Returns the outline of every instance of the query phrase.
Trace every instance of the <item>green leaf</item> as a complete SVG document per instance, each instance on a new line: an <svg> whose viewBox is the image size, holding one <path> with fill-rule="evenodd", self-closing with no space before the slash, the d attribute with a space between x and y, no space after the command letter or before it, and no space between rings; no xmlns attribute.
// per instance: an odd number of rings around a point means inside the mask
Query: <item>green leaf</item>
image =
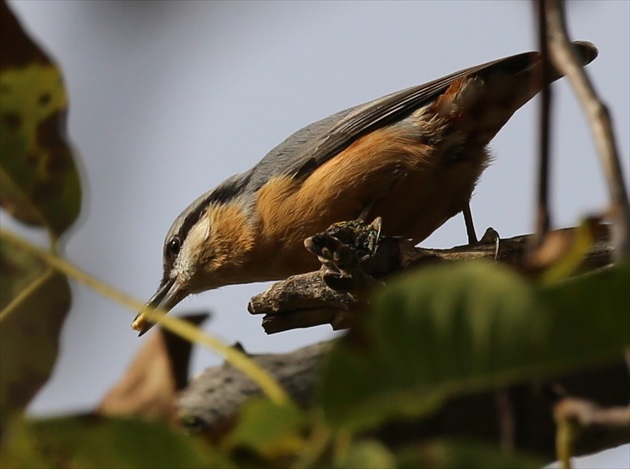
<svg viewBox="0 0 630 469"><path fill-rule="evenodd" d="M545 462L529 456L503 452L495 447L480 443L447 441L437 441L403 449L397 455L397 468L402 469L413 469L422 467L436 469L538 469L544 466Z"/></svg>
<svg viewBox="0 0 630 469"><path fill-rule="evenodd" d="M266 399L252 399L243 405L236 426L227 438L227 444L231 447L242 447L251 449L266 458L276 458L286 456L298 452L304 445L303 433L306 427L307 421L306 417L300 409L290 404L278 405Z"/></svg>
<svg viewBox="0 0 630 469"><path fill-rule="evenodd" d="M347 451L342 460L336 463L333 467L337 469L354 469L358 468L365 469L385 469L398 467L394 455L381 443L375 440L364 440L353 443Z"/></svg>
<svg viewBox="0 0 630 469"><path fill-rule="evenodd" d="M364 327L354 331L333 349L324 368L320 393L326 417L332 424L349 429L364 428L395 416L418 415L433 409L443 400L455 394L466 393L569 371L577 367L614 359L630 341L630 302L627 291L630 280L630 268L626 265L548 289L537 288L504 266L485 262L468 262L424 269L393 282L374 301L371 313L365 318Z"/></svg>
<svg viewBox="0 0 630 469"><path fill-rule="evenodd" d="M95 416L83 416L21 422L10 428L2 452L2 467L20 467L125 468L229 468L235 466L217 451L213 451L201 440L184 434L161 424L122 418L107 418Z"/></svg>
<svg viewBox="0 0 630 469"><path fill-rule="evenodd" d="M79 176L72 152L65 138L65 123L68 105L66 92L60 71L28 37L3 1L0 5L0 19L3 32L0 46L3 51L0 62L0 205L20 221L31 225L47 227L56 238L72 224L79 214L81 202L81 193Z"/></svg>
<svg viewBox="0 0 630 469"><path fill-rule="evenodd" d="M549 343L548 355L555 361L562 363L589 364L597 364L613 356L625 345L630 344L630 262L593 274L588 274L556 285L541 289L540 299L554 308L555 316L549 333L552 339Z"/></svg>
<svg viewBox="0 0 630 469"><path fill-rule="evenodd" d="M2 277L2 311L0 315L0 352L2 371L0 375L0 431L12 414L22 411L32 398L47 381L55 363L58 351L60 331L70 305L71 292L66 278L47 267L38 259L32 256L26 251L0 237L0 273Z"/></svg>
<svg viewBox="0 0 630 469"><path fill-rule="evenodd" d="M38 448L38 442L27 434L26 430L23 425L17 425L18 419L16 419L14 424L10 425L8 435L3 437L3 443L0 447L0 467L7 469L13 468L18 469L26 468L33 469L51 469L60 466L44 456L43 451Z"/></svg>

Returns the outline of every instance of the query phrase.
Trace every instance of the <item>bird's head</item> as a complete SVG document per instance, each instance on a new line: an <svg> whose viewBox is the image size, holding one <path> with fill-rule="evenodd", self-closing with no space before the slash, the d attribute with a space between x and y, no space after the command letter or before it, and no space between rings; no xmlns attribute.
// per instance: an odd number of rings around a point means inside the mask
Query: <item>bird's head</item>
<svg viewBox="0 0 630 469"><path fill-rule="evenodd" d="M243 210L239 204L218 202L212 199L211 193L203 195L182 212L172 225L164 241L163 250L163 275L158 289L144 307L168 312L189 295L248 280L238 276L243 271L242 266L253 245L252 230ZM141 311L136 317L132 325L142 336L152 325Z"/></svg>

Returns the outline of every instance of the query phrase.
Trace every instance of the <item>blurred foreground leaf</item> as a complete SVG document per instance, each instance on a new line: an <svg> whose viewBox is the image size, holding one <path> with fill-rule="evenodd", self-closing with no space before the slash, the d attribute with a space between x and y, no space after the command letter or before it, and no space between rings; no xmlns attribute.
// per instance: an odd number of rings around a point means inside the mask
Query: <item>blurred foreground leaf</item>
<svg viewBox="0 0 630 469"><path fill-rule="evenodd" d="M26 34L4 1L0 5L0 97L0 205L18 219L26 224L47 227L56 238L72 224L79 214L81 202L80 180L73 156L65 136L65 125L68 103L61 72Z"/></svg>
<svg viewBox="0 0 630 469"><path fill-rule="evenodd" d="M11 415L22 410L49 378L58 353L60 330L70 306L71 296L69 285L65 277L46 266L23 249L0 237L0 273L2 277L2 310L0 314L0 355L2 362L2 372L0 376L0 428L4 426Z"/></svg>
<svg viewBox="0 0 630 469"><path fill-rule="evenodd" d="M355 442L350 446L341 460L337 461L333 467L336 469L352 469L356 468L369 469L385 469L398 467L394 456L385 445L376 440L365 440ZM428 466L416 466L419 467L430 467Z"/></svg>
<svg viewBox="0 0 630 469"><path fill-rule="evenodd" d="M245 403L241 409L239 419L235 427L228 437L227 442L231 447L251 449L268 459L280 458L294 454L300 451L304 446L303 432L307 424L307 419L303 412L293 405L277 405L266 399L252 399Z"/></svg>
<svg viewBox="0 0 630 469"><path fill-rule="evenodd" d="M437 469L538 469L544 466L545 462L529 456L503 452L494 446L478 443L459 441L437 441L406 448L398 454L396 467L400 469L414 469L419 467Z"/></svg>
<svg viewBox="0 0 630 469"><path fill-rule="evenodd" d="M189 436L160 424L128 419L91 416L83 416L43 420L18 422L13 426L9 427L2 450L2 468L24 467L119 468L229 468L234 466L217 451L210 450L201 440Z"/></svg>
<svg viewBox="0 0 630 469"><path fill-rule="evenodd" d="M325 414L330 422L341 427L360 428L376 424L393 416L414 415L429 411L437 404L450 396L569 371L581 366L602 363L620 356L622 349L630 343L630 294L630 266L622 265L547 289L536 287L504 266L483 262L469 262L424 269L390 284L374 301L372 311L364 321L365 327L354 331L333 349L324 368L320 395Z"/></svg>
<svg viewBox="0 0 630 469"><path fill-rule="evenodd" d="M0 237L0 273L2 276L2 288L0 288L0 310L4 310L14 299L46 271L47 267L45 263L25 250L17 247L3 237Z"/></svg>

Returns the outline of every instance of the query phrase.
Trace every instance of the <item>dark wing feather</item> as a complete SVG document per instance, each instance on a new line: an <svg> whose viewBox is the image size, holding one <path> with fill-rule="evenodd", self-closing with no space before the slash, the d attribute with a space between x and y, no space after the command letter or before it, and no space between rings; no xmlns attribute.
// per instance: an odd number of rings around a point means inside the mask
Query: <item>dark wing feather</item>
<svg viewBox="0 0 630 469"><path fill-rule="evenodd" d="M348 146L360 137L388 124L403 119L418 109L432 102L445 92L451 84L464 77L480 76L494 72L497 67L508 73L517 73L529 68L538 55L534 51L490 62L459 71L431 82L404 90L371 102L363 106L357 113L353 112L334 127L310 156L316 163L306 162L296 171L296 175L302 175L308 167L317 167Z"/></svg>
<svg viewBox="0 0 630 469"><path fill-rule="evenodd" d="M521 70L529 66L537 53L524 53L508 58L501 59L466 69L428 83L406 89L346 110L312 124L298 131L272 150L252 170L254 190L262 186L269 178L283 174L301 178L307 177L316 169L361 137L383 126L402 119L421 107L433 101L458 79L485 71L491 71L493 67L510 68Z"/></svg>
<svg viewBox="0 0 630 469"><path fill-rule="evenodd" d="M247 175L249 179L248 190L256 191L272 177L285 174L298 178L306 178L316 169L363 136L390 123L403 119L421 107L435 100L452 84L463 77L472 76L482 77L501 71L507 74L517 74L530 69L538 64L539 53L535 52L526 52L467 68L425 84L406 89L340 112L300 129L268 153ZM597 50L590 42L575 42L576 50L581 57L584 65L596 58ZM554 74L552 81L560 78L560 74Z"/></svg>

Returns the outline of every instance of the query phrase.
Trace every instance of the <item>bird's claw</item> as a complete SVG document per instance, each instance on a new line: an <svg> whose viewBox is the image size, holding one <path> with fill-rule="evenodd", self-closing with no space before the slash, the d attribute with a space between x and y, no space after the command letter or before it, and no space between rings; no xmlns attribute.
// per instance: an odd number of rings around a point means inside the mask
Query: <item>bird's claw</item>
<svg viewBox="0 0 630 469"><path fill-rule="evenodd" d="M305 241L306 248L317 256L321 263L323 272L322 277L327 286L336 291L345 292L356 292L365 290L373 287L375 283L381 283L363 271L362 262L368 259L375 253L380 238L381 220L379 216L370 225L360 220L336 223L330 226L325 232L312 236Z"/></svg>
<svg viewBox="0 0 630 469"><path fill-rule="evenodd" d="M497 261L499 258L501 243L501 239L499 233L490 226L479 241L480 244L495 244L494 260Z"/></svg>

